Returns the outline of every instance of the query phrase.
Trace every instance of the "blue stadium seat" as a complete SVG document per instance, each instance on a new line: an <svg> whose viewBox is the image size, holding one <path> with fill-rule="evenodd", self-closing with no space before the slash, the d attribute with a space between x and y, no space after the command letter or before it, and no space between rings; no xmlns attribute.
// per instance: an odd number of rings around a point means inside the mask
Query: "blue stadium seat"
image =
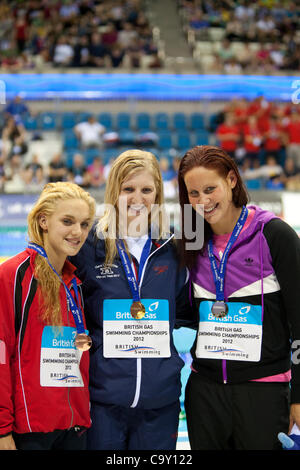
<svg viewBox="0 0 300 470"><path fill-rule="evenodd" d="M198 130L205 129L205 118L203 114L201 113L195 112L191 114L190 119L190 126L191 130L197 131Z"/></svg>
<svg viewBox="0 0 300 470"><path fill-rule="evenodd" d="M181 112L176 112L178 113L174 113L172 119L172 125L175 130L183 130L187 129L187 118L186 114Z"/></svg>
<svg viewBox="0 0 300 470"><path fill-rule="evenodd" d="M131 116L129 113L123 112L121 112L117 114L116 119L116 125L117 129L131 129Z"/></svg>
<svg viewBox="0 0 300 470"><path fill-rule="evenodd" d="M209 143L209 133L205 131L199 131L195 133L195 141L194 145L208 145Z"/></svg>
<svg viewBox="0 0 300 470"><path fill-rule="evenodd" d="M98 122L102 124L106 129L107 133L108 132L114 129L113 122L113 118L111 113L107 112L101 112L103 113L99 113L97 118Z"/></svg>
<svg viewBox="0 0 300 470"><path fill-rule="evenodd" d="M219 114L217 113L210 115L209 120L209 128L210 132L215 132L220 122L219 119Z"/></svg>
<svg viewBox="0 0 300 470"><path fill-rule="evenodd" d="M105 148L107 149L103 149L102 153L104 165L105 164L109 162L111 158L116 158L121 152L116 148Z"/></svg>
<svg viewBox="0 0 300 470"><path fill-rule="evenodd" d="M139 131L147 131L151 130L152 126L151 125L151 117L149 113L143 112L141 112L136 115L136 129Z"/></svg>
<svg viewBox="0 0 300 470"><path fill-rule="evenodd" d="M77 124L76 114L72 112L63 112L61 116L61 126L62 130L71 129Z"/></svg>
<svg viewBox="0 0 300 470"><path fill-rule="evenodd" d="M170 131L160 131L162 132L158 132L158 140L157 144L159 149L168 149L172 147L173 147L172 135Z"/></svg>
<svg viewBox="0 0 300 470"><path fill-rule="evenodd" d="M73 148L71 149L67 149L65 152L65 162L68 168L70 168L71 167L73 162L73 158L76 153L82 153L77 148Z"/></svg>
<svg viewBox="0 0 300 470"><path fill-rule="evenodd" d="M85 163L86 164L88 165L91 164L95 157L101 157L102 159L102 151L96 148L87 148L82 152L84 157Z"/></svg>
<svg viewBox="0 0 300 470"><path fill-rule="evenodd" d="M181 150L186 150L192 147L192 137L189 131L179 131L176 136L176 145L175 143L176 148L177 148Z"/></svg>
<svg viewBox="0 0 300 470"><path fill-rule="evenodd" d="M74 149L78 147L79 143L77 138L73 130L72 129L68 129L64 131L63 132L63 141L64 149L68 150L69 149Z"/></svg>
<svg viewBox="0 0 300 470"><path fill-rule="evenodd" d="M262 189L263 185L261 180L259 179L254 179L250 180L247 180L245 181L247 189L251 190L255 190Z"/></svg>
<svg viewBox="0 0 300 470"><path fill-rule="evenodd" d="M170 127L170 118L168 114L164 112L159 112L154 115L154 129L158 130L156 131L164 130L168 130Z"/></svg>
<svg viewBox="0 0 300 470"><path fill-rule="evenodd" d="M57 130L59 126L58 116L57 113L48 111L50 112L44 112L40 113L39 118L39 128L44 131L51 130Z"/></svg>
<svg viewBox="0 0 300 470"><path fill-rule="evenodd" d="M31 116L28 114L22 119L25 129L30 131L33 130L37 130L39 126L38 121L38 116Z"/></svg>

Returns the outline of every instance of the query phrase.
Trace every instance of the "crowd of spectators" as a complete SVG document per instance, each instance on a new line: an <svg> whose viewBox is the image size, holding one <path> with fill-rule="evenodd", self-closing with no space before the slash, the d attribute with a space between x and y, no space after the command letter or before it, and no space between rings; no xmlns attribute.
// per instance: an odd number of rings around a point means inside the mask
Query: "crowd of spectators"
<svg viewBox="0 0 300 470"><path fill-rule="evenodd" d="M259 188L300 190L300 111L299 106L288 103L284 104L270 103L262 95L250 102L243 99L232 100L219 114L214 129L219 145L235 159L249 188L254 189Z"/></svg>
<svg viewBox="0 0 300 470"><path fill-rule="evenodd" d="M160 68L164 66L145 9L145 3L141 0L29 0L19 1L2 0L0 6L0 66L2 70L10 72L32 69L44 70L46 66L67 69L73 68L112 69L123 67L136 68ZM187 40L194 50L195 60L201 64L203 73L209 72L233 74L248 73L282 73L300 70L300 38L299 34L300 8L299 2L288 0L177 0L178 11Z"/></svg>
<svg viewBox="0 0 300 470"><path fill-rule="evenodd" d="M300 70L300 39L299 35L300 15L300 7L299 2L287 0L237 0L177 0L179 11L181 15L184 30L194 50L198 52L197 56L205 71L212 71L220 73L281 73ZM207 44L210 40L211 47Z"/></svg>
<svg viewBox="0 0 300 470"><path fill-rule="evenodd" d="M11 72L48 66L70 68L74 67L79 68L85 67L98 68L115 68L125 65L132 68L137 68L144 64L150 68L160 67L161 63L156 45L153 40L152 30L139 0L25 0L21 2L16 1L2 0L0 6L0 65L3 70Z"/></svg>
<svg viewBox="0 0 300 470"><path fill-rule="evenodd" d="M268 102L263 95L253 100L237 99L229 101L224 108L206 120L207 131L215 143L223 148L236 162L249 189L300 190L300 107L291 103L280 103ZM35 137L24 128L21 115L30 111L20 97L15 97L6 107L3 114L3 123L0 144L0 190L6 192L31 192L40 191L46 182L61 180L73 181L86 188L104 189L107 176L112 160L103 157L105 150L110 147L112 157L117 156L123 149L119 141L106 140L105 136L118 133L114 132L105 133L107 129L92 116L74 126L74 131L78 138L78 145L71 159L66 154L62 137L61 141L61 150L55 151L49 145L47 162L43 161L37 153L32 151L31 140ZM150 146L145 141L135 144L152 151L159 157L166 197L175 198L177 193L177 170L182 152L177 148L159 149L152 140ZM86 158L88 148L93 150L93 158L88 160ZM47 145L47 130L44 134L46 147Z"/></svg>

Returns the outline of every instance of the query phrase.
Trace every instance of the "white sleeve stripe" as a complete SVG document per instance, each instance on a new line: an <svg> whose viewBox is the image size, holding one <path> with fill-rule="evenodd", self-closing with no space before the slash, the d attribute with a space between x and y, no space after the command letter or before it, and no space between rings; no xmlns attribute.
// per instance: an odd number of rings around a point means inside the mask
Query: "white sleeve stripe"
<svg viewBox="0 0 300 470"><path fill-rule="evenodd" d="M244 297L254 295L262 295L261 288L261 278L251 284L245 286L237 290L230 294L230 297ZM263 279L263 293L265 294L272 293L280 291L280 286L276 277L274 273ZM194 298L206 298L212 300L216 298L215 292L211 292L198 285L193 282L194 294Z"/></svg>

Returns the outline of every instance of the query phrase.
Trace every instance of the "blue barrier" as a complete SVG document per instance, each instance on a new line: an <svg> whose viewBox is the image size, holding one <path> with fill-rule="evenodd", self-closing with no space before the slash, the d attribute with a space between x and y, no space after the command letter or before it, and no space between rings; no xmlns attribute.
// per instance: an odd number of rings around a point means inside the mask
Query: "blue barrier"
<svg viewBox="0 0 300 470"><path fill-rule="evenodd" d="M188 100L228 100L238 97L244 97L249 100L263 94L267 99L272 100L300 102L298 96L300 89L300 77L231 75L208 75L188 74L184 75L172 74L151 74L109 73L97 74L93 73L71 74L64 73L38 74L32 74L0 74L0 83L4 86L6 93L6 101L12 99L16 94L20 94L26 100L51 100L55 99L68 100L126 100L130 99L151 100L160 100L164 101L173 100L179 101Z"/></svg>

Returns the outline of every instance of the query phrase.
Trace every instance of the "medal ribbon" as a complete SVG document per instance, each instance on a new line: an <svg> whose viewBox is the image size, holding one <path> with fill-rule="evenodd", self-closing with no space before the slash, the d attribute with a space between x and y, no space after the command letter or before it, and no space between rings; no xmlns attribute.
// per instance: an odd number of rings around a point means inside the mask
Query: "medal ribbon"
<svg viewBox="0 0 300 470"><path fill-rule="evenodd" d="M140 302L139 286L133 271L132 268L131 263L122 240L118 240L117 244L117 248L119 253L126 277L131 291L134 302ZM149 237L146 242L142 251L139 267L138 275L138 279L141 279L141 275L146 261L150 252L151 246L151 238Z"/></svg>
<svg viewBox="0 0 300 470"><path fill-rule="evenodd" d="M248 209L243 205L242 211L232 233L224 251L220 264L218 269L216 261L213 252L213 243L212 239L209 240L208 247L208 255L210 260L211 268L213 275L216 288L216 301L224 301L224 284L226 268L228 255L230 250L236 241L246 221L248 213Z"/></svg>
<svg viewBox="0 0 300 470"><path fill-rule="evenodd" d="M63 285L65 289L66 294L68 303L74 319L76 326L77 333L80 334L85 333L85 331L82 312L79 305L77 306L72 295L70 291L60 276L55 269L51 264L49 260L45 250L40 246L34 243L29 243L27 247L34 250L43 257L44 257L53 271L59 278ZM78 302L78 289L77 284L75 278L72 279L72 285Z"/></svg>

